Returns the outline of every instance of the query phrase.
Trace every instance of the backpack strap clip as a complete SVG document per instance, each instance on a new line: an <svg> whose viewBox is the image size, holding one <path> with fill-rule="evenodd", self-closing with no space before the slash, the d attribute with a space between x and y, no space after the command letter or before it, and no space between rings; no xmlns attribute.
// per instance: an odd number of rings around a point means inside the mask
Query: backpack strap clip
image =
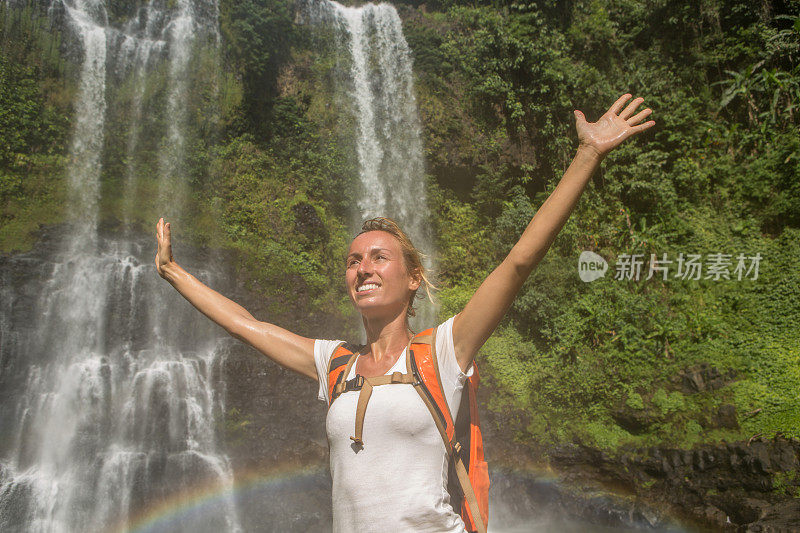
<svg viewBox="0 0 800 533"><path fill-rule="evenodd" d="M455 440L451 441L450 451L451 449L453 455L460 456L462 448L461 444L457 441L454 439Z"/></svg>
<svg viewBox="0 0 800 533"><path fill-rule="evenodd" d="M364 376L360 374L356 374L356 375L353 379L346 382L346 386L345 391L351 391L360 390L364 385L365 380Z"/></svg>
<svg viewBox="0 0 800 533"><path fill-rule="evenodd" d="M339 383L335 386L335 390L337 397L340 393L359 390L364 386L364 378L361 374L356 374L356 376L349 380Z"/></svg>

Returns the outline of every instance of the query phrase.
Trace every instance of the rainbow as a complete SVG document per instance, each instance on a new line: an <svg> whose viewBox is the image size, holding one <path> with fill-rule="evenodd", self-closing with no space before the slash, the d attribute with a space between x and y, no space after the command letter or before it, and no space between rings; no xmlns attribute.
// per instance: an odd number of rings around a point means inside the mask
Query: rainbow
<svg viewBox="0 0 800 533"><path fill-rule="evenodd" d="M107 533L153 533L173 530L169 525L199 511L218 505L225 500L245 495L249 492L270 488L285 489L296 483L308 480L327 471L327 463L307 466L289 465L281 465L267 471L263 469L237 472L232 486L221 486L218 482L199 485L177 493L162 502L144 509L136 515L109 528Z"/></svg>
<svg viewBox="0 0 800 533"><path fill-rule="evenodd" d="M320 464L302 465L289 463L274 466L268 470L260 469L243 470L237 471L232 485L224 486L217 482L202 484L174 494L168 499L143 509L135 515L107 529L107 533L157 533L174 530L174 525L190 515L196 515L206 509L210 513L215 511L227 499L241 498L265 488L290 492L293 486L327 473L328 464ZM537 479L550 479L554 481L558 478L549 468L532 464L512 466L501 460L496 460L492 470L504 473L510 473L534 475Z"/></svg>

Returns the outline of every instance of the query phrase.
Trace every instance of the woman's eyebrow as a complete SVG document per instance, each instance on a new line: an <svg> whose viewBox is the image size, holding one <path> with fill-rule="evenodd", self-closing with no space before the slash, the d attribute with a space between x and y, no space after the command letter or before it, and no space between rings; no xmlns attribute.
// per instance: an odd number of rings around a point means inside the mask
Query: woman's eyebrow
<svg viewBox="0 0 800 533"><path fill-rule="evenodd" d="M391 250L386 248L378 247L374 247L369 250L368 253L384 252L388 252L391 253ZM362 255L361 253L357 252L351 252L347 257L348 260L351 257L361 257Z"/></svg>

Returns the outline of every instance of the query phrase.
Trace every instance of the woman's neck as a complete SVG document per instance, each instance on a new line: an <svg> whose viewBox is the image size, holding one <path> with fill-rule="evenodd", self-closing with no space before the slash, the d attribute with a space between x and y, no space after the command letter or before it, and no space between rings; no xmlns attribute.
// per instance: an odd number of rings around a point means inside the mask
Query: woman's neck
<svg viewBox="0 0 800 533"><path fill-rule="evenodd" d="M409 329L407 319L405 313L390 320L370 319L364 318L363 321L367 336L367 345L364 350L369 350L370 357L376 364L380 364L387 357L391 357L401 352L407 345L413 334Z"/></svg>

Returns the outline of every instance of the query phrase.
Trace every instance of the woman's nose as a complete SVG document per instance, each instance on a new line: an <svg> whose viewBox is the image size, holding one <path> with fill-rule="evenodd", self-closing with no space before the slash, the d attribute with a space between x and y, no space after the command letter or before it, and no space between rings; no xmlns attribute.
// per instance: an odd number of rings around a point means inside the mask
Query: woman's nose
<svg viewBox="0 0 800 533"><path fill-rule="evenodd" d="M359 262L358 269L357 268L358 273L367 273L371 272L372 268L371 262L368 258L364 258Z"/></svg>

